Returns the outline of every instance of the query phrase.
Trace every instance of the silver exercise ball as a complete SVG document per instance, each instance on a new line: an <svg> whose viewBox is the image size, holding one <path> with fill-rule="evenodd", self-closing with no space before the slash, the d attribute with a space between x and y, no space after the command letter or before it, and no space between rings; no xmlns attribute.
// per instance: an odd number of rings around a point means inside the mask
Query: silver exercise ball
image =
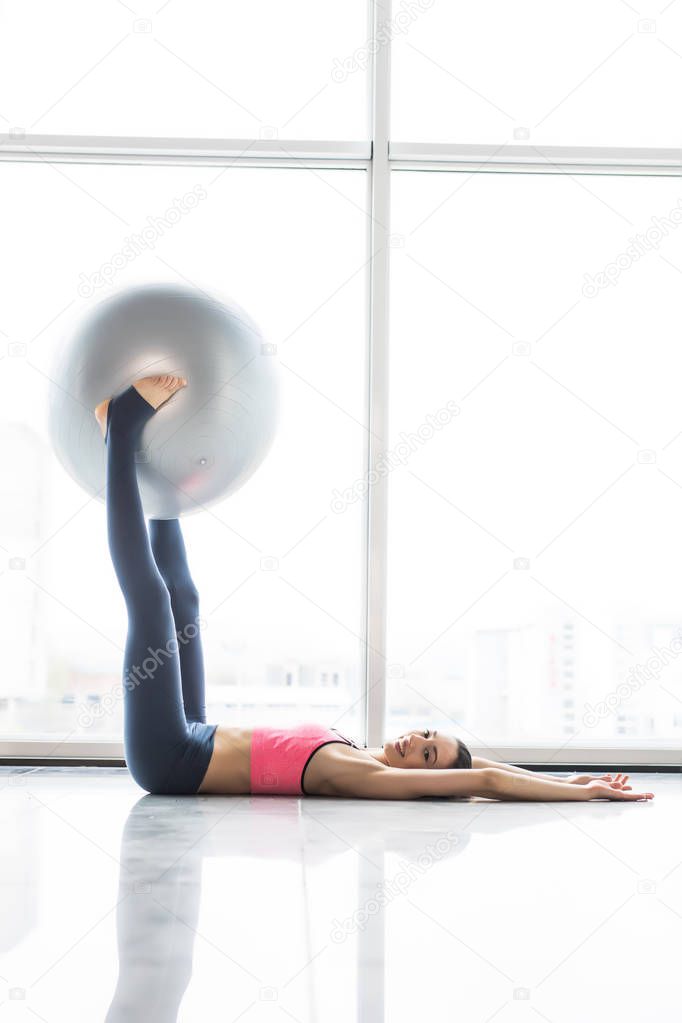
<svg viewBox="0 0 682 1023"><path fill-rule="evenodd" d="M187 377L188 385L177 393L146 423L136 457L140 490L146 516L167 519L198 511L237 490L258 469L273 441L278 409L278 373L272 345L265 344L259 329L244 310L232 302L223 304L191 288L172 285L147 285L121 292L98 303L61 347L53 368L49 404L49 427L56 454L64 468L90 494L104 499L106 448L93 411L99 402L126 389L134 380L148 375L171 374Z"/></svg>

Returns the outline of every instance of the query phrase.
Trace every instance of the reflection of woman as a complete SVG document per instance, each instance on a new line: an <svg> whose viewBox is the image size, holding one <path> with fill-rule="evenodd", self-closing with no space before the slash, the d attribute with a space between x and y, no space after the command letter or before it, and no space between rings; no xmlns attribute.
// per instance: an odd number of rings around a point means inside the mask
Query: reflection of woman
<svg viewBox="0 0 682 1023"><path fill-rule="evenodd" d="M103 401L95 411L107 443L107 521L110 552L127 607L129 621L124 670L124 735L127 764L138 785L156 794L227 793L303 794L388 799L410 799L422 796L479 796L491 798L535 800L650 799L652 793L634 794L623 777L604 776L577 784L486 761L474 761L462 740L428 729L411 731L378 749L362 749L338 732L313 723L285 729L262 728L246 729L206 724L202 651L198 631L198 595L189 572L178 520L152 520L148 537L137 483L135 454L145 422L187 382L177 376L144 377L114 399Z"/></svg>
<svg viewBox="0 0 682 1023"><path fill-rule="evenodd" d="M201 855L194 850L196 821L174 814L170 823L173 830L164 829L160 842L158 824L150 831L148 818L154 804L154 797L144 796L132 809L126 822L121 843L121 867L117 913L118 979L105 1023L134 1023L137 1019L150 1023L169 1023L176 1020L179 1007L192 975L194 941L199 912L201 888ZM159 862L159 855L166 858L166 862ZM184 840L181 831L188 830Z"/></svg>

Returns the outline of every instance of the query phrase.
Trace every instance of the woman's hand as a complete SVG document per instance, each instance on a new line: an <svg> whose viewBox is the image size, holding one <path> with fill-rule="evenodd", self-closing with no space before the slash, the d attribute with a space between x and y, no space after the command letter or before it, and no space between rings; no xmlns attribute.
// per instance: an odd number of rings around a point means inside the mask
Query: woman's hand
<svg viewBox="0 0 682 1023"><path fill-rule="evenodd" d="M584 786L586 794L586 799L591 800L596 799L619 800L646 800L653 799L653 793L649 792L642 792L638 793L631 791L631 786L622 786L618 785L614 782L606 782L602 780L591 780Z"/></svg>
<svg viewBox="0 0 682 1023"><path fill-rule="evenodd" d="M630 776L620 773L615 775L609 774L600 775L578 774L573 775L564 780L568 783L576 785L587 785L594 781L607 783L619 788L628 790L632 787L627 784Z"/></svg>
<svg viewBox="0 0 682 1023"><path fill-rule="evenodd" d="M470 776L470 784L464 783L464 791L468 794L490 799L534 801L583 801L595 799L630 800L647 800L654 797L652 793L634 793L620 783L593 779L583 785L567 784L565 780L537 778L530 773L526 774L511 773L501 769L489 768L485 769L464 771L453 770L437 772L413 770L412 775L435 775L439 773L445 777L445 781L450 776ZM451 794L458 794L460 790L456 793L453 788ZM459 777L456 785L461 785Z"/></svg>

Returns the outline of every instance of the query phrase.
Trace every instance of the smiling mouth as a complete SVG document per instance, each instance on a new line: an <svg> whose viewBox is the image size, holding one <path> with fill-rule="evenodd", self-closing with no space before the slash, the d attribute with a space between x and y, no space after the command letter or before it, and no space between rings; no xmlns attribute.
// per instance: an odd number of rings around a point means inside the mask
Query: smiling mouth
<svg viewBox="0 0 682 1023"><path fill-rule="evenodd" d="M394 744L395 747L397 751L400 755L402 758L405 755L403 749L401 745L400 740L396 740Z"/></svg>

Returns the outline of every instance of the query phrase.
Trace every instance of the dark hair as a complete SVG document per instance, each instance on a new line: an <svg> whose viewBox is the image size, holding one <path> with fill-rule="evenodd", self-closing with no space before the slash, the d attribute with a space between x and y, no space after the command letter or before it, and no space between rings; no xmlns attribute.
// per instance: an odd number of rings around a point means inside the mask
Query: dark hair
<svg viewBox="0 0 682 1023"><path fill-rule="evenodd" d="M464 742L457 738L456 740L458 744L458 754L456 760L451 766L456 769L471 769L472 765L472 757L468 748Z"/></svg>

